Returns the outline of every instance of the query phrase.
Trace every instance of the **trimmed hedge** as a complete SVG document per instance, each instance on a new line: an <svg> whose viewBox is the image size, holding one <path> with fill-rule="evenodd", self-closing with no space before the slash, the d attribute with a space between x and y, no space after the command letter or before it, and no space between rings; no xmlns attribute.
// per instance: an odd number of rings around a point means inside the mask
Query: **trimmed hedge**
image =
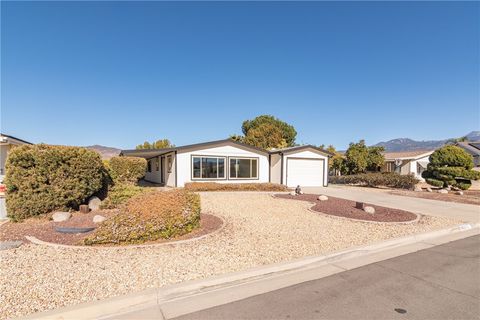
<svg viewBox="0 0 480 320"><path fill-rule="evenodd" d="M412 175L401 175L397 173L364 173L360 174L339 176L332 176L329 178L329 182L335 184L348 184L365 186L372 187L377 187L381 186L393 188L408 189L413 189L415 185L420 181Z"/></svg>
<svg viewBox="0 0 480 320"><path fill-rule="evenodd" d="M185 184L185 189L191 191L254 191L286 191L287 187L283 185L279 184L269 183L226 183L204 182L194 182Z"/></svg>
<svg viewBox="0 0 480 320"><path fill-rule="evenodd" d="M148 188L137 186L130 184L124 184L118 183L120 184L116 184L108 190L108 195L102 203L101 207L105 209L110 209L117 208L121 205L125 203L131 198L138 195L146 192L153 191L151 188Z"/></svg>
<svg viewBox="0 0 480 320"><path fill-rule="evenodd" d="M6 195L6 200L8 216L14 221L20 221L27 218L60 209L76 208L91 196L98 192L102 187L106 174L99 154L94 151L79 147L55 146L41 144L37 145L25 145L13 148L10 152L6 164L6 175L5 182L7 190Z"/></svg>
<svg viewBox="0 0 480 320"><path fill-rule="evenodd" d="M108 165L109 172L111 177L115 183L129 183L134 184L138 182L138 180L145 176L147 167L147 162L144 158L119 156L117 157L113 157L109 160Z"/></svg>
<svg viewBox="0 0 480 320"><path fill-rule="evenodd" d="M189 232L199 226L200 216L200 195L180 189L170 191L163 192L158 191L141 194L130 199L120 213L115 216L108 219L100 225L92 235L84 239L84 244L88 245L99 244L107 244L111 243L118 244L141 243L147 241L151 241L163 238L169 238L181 235Z"/></svg>

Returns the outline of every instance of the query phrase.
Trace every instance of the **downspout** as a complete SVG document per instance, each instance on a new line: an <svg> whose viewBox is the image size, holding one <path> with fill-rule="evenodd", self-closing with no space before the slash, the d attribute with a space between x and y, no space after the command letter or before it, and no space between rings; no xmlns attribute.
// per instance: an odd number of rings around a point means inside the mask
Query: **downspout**
<svg viewBox="0 0 480 320"><path fill-rule="evenodd" d="M281 182L280 184L287 184L285 183L284 183L283 178L283 177L284 173L283 175L284 169L283 171L284 165L284 156L283 152L280 152L281 158Z"/></svg>
<svg viewBox="0 0 480 320"><path fill-rule="evenodd" d="M269 183L271 183L271 169L272 171L271 164L271 155L270 153L268 157L269 169Z"/></svg>
<svg viewBox="0 0 480 320"><path fill-rule="evenodd" d="M177 152L175 149L175 187L177 187L177 176L178 172L177 167Z"/></svg>

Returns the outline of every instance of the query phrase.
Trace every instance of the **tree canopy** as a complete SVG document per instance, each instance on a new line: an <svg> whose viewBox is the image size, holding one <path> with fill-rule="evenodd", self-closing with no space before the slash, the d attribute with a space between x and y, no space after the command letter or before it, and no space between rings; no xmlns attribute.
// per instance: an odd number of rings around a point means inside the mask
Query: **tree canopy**
<svg viewBox="0 0 480 320"><path fill-rule="evenodd" d="M297 133L293 126L271 115L260 115L253 119L244 121L242 127L243 136L233 135L230 138L237 141L241 141L254 146L266 149L279 148L294 146Z"/></svg>
<svg viewBox="0 0 480 320"><path fill-rule="evenodd" d="M383 164L385 160L383 154L384 148L375 146L367 147L364 140L361 140L357 143L350 143L349 147L345 154L345 160L344 162L345 170L348 174L352 174L363 173L367 171L378 171Z"/></svg>
<svg viewBox="0 0 480 320"><path fill-rule="evenodd" d="M173 145L169 140L170 139L159 139L152 143L146 141L142 144L136 146L136 149L158 149L169 148L174 147L174 143Z"/></svg>

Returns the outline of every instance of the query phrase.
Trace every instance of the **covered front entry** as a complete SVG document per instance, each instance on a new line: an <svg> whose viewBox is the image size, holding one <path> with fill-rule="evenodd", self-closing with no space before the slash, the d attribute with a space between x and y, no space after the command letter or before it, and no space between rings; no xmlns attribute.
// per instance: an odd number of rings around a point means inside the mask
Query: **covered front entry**
<svg viewBox="0 0 480 320"><path fill-rule="evenodd" d="M292 158L287 158L286 182L288 187L295 187L299 185L303 187L312 186L324 186L325 164L324 159L302 158Z"/></svg>

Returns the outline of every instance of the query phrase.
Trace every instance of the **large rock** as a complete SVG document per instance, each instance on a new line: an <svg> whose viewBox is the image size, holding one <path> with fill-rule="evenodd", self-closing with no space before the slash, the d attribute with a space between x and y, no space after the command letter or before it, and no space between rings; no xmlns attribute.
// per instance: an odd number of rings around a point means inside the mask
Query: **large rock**
<svg viewBox="0 0 480 320"><path fill-rule="evenodd" d="M415 186L414 189L415 192L421 192L424 190L419 186Z"/></svg>
<svg viewBox="0 0 480 320"><path fill-rule="evenodd" d="M433 192L433 190L429 187L427 187L426 190L428 192Z"/></svg>
<svg viewBox="0 0 480 320"><path fill-rule="evenodd" d="M89 209L93 211L98 210L100 209L101 201L98 197L94 196L88 200L88 205Z"/></svg>
<svg viewBox="0 0 480 320"><path fill-rule="evenodd" d="M320 201L327 201L328 199L329 198L325 195L320 195L317 199Z"/></svg>
<svg viewBox="0 0 480 320"><path fill-rule="evenodd" d="M463 191L457 191L456 194L459 195L464 195Z"/></svg>
<svg viewBox="0 0 480 320"><path fill-rule="evenodd" d="M296 196L297 195L295 191L291 191L289 194L292 196Z"/></svg>
<svg viewBox="0 0 480 320"><path fill-rule="evenodd" d="M438 189L438 193L444 194L448 194L448 190L444 189L440 189L439 191Z"/></svg>
<svg viewBox="0 0 480 320"><path fill-rule="evenodd" d="M54 222L61 222L66 221L71 217L71 213L69 212L55 212L54 214L53 212L52 218Z"/></svg>
<svg viewBox="0 0 480 320"><path fill-rule="evenodd" d="M106 220L107 219L103 216L99 215L95 215L93 218L93 223L100 223Z"/></svg>
<svg viewBox="0 0 480 320"><path fill-rule="evenodd" d="M375 208L370 206L365 206L364 211L370 214L375 214Z"/></svg>

